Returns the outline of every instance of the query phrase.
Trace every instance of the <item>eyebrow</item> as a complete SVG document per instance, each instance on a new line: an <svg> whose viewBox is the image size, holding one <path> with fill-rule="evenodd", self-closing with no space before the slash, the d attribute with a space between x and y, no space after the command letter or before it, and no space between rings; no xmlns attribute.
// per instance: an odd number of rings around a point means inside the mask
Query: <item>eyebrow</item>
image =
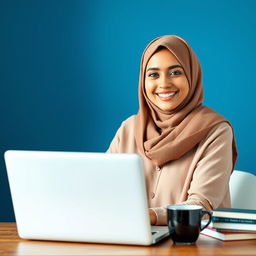
<svg viewBox="0 0 256 256"><path fill-rule="evenodd" d="M168 69L181 68L183 67L179 65L171 65L173 66L169 66ZM161 70L159 68L153 67L152 68L148 68L147 71L154 70Z"/></svg>

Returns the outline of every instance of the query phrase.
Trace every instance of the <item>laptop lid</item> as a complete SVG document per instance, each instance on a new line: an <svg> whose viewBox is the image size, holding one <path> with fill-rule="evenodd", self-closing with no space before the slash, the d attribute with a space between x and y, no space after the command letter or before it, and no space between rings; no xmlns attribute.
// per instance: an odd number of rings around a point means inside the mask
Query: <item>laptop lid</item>
<svg viewBox="0 0 256 256"><path fill-rule="evenodd" d="M73 241L103 243L136 244L147 245L153 243L148 210L147 199L142 160L139 155L133 154L83 153L68 152L18 151L6 151L5 159L19 236L28 239Z"/></svg>

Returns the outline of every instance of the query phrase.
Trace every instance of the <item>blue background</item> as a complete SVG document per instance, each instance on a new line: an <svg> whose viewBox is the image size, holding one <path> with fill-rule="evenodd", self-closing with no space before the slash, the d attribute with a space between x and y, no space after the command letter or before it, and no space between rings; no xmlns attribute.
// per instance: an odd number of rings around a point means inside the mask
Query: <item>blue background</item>
<svg viewBox="0 0 256 256"><path fill-rule="evenodd" d="M138 108L137 91L140 58L145 46L156 37L168 34L176 34L186 39L197 54L201 62L204 76L205 99L204 103L217 111L230 120L234 127L239 153L236 169L256 173L254 151L256 136L255 130L256 118L254 114L256 86L255 82L256 36L255 30L256 26L256 0L207 0L181 1L177 0L159 1L123 1L77 0L63 1L46 0L42 1L34 0L28 1L0 0L0 155L0 221L13 221L14 218L3 156L4 151L8 149L64 150L69 151L105 151L121 122L130 115L136 113Z"/></svg>

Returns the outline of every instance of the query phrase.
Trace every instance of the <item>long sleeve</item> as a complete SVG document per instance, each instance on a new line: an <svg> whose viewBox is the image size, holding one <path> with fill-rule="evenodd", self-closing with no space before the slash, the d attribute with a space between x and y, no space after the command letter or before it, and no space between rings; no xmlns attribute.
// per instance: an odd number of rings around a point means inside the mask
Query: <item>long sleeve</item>
<svg viewBox="0 0 256 256"><path fill-rule="evenodd" d="M178 201L174 204L195 204L203 206L204 209L211 210L220 206L230 207L229 188L229 180L232 169L232 143L233 135L231 127L225 123L222 123L212 129L208 135L199 145L187 172L187 176L185 179L183 191L184 197L183 201ZM166 225L167 221L167 216L166 205L151 208L157 214L157 221L156 225Z"/></svg>
<svg viewBox="0 0 256 256"><path fill-rule="evenodd" d="M211 133L207 137L204 143L202 143L201 150L204 150L200 160L197 164L193 176L190 187L188 191L188 199L183 203L190 204L199 204L203 206L206 210L211 210L219 206L223 200L229 188L229 179L232 172L232 142L233 136L231 127L227 125L221 125Z"/></svg>

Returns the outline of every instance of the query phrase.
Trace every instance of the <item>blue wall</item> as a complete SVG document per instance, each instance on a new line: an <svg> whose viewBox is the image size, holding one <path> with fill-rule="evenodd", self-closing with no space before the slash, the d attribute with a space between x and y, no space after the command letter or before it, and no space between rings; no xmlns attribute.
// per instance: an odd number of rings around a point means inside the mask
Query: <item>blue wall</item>
<svg viewBox="0 0 256 256"><path fill-rule="evenodd" d="M0 221L13 221L14 219L3 156L4 151L8 149L30 149L80 151L105 151L122 120L138 111L137 90L140 57L145 47L154 37L169 34L177 34L186 39L198 55L203 68L205 92L205 104L213 108L230 120L234 127L239 151L239 157L236 168L256 174L256 168L254 164L254 145L256 145L256 134L254 129L256 124L255 105L256 84L255 80L256 38L255 30L256 24L255 14L256 8L256 0L207 0L181 1L177 0L159 1L69 0L70 1L38 0L0 0L0 109L1 113L0 136Z"/></svg>

